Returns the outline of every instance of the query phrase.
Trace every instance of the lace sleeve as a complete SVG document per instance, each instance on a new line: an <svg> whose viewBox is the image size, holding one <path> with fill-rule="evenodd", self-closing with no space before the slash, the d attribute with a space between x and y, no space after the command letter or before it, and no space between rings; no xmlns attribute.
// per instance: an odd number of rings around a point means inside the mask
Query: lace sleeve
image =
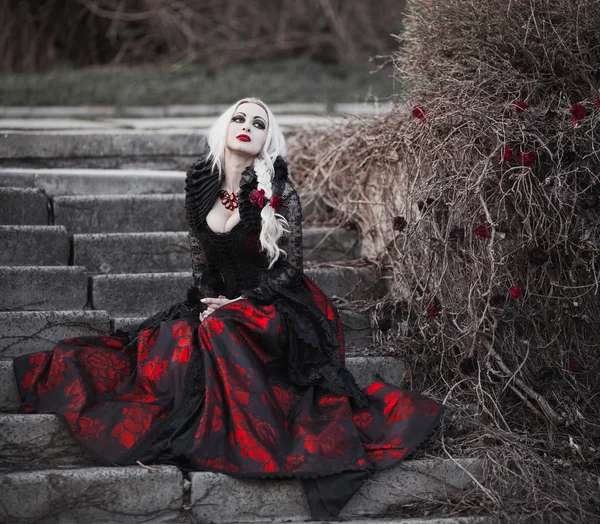
<svg viewBox="0 0 600 524"><path fill-rule="evenodd" d="M193 281L194 279L192 294L193 292L194 302L199 302L200 298L211 297L216 297L223 293L221 287L222 281L220 273L216 267L210 262L203 244L199 235L194 229L189 228L189 238L191 253ZM200 303L206 309L205 305Z"/></svg>
<svg viewBox="0 0 600 524"><path fill-rule="evenodd" d="M262 274L258 287L242 291L241 296L259 300L269 303L281 288L290 288L296 286L303 273L302 219L302 210L299 196L291 184L286 181L282 197L284 201L279 213L285 217L289 225L289 233L284 232L278 243L279 247L288 255L281 255L271 270L266 271Z"/></svg>

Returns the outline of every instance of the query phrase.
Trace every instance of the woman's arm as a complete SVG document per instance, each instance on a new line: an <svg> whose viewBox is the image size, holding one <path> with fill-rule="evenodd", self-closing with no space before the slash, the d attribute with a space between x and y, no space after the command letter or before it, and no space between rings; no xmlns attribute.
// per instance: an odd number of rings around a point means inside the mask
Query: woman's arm
<svg viewBox="0 0 600 524"><path fill-rule="evenodd" d="M201 304L200 299L208 297L215 297L219 296L222 281L221 276L217 268L209 262L205 248L197 232L190 228L189 231L189 238L191 253L192 267L192 271L194 282L194 288L195 296L193 301Z"/></svg>
<svg viewBox="0 0 600 524"><path fill-rule="evenodd" d="M257 287L242 291L241 296L246 298L255 299L268 303L275 297L279 289L292 287L296 285L303 274L302 220L302 210L299 195L290 183L286 182L282 196L283 204L279 211L288 221L290 232L284 233L278 242L279 247L286 252L288 257L281 255L271 270L264 272Z"/></svg>

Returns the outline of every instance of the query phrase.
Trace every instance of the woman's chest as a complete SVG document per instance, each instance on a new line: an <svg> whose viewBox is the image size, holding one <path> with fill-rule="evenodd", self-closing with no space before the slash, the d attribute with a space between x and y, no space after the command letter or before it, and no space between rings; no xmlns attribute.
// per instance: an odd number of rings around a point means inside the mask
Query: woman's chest
<svg viewBox="0 0 600 524"><path fill-rule="evenodd" d="M206 223L211 230L217 233L226 233L231 231L240 221L239 208L231 209L227 209L223 202L221 197L219 196L206 216ZM229 206L231 207L231 203L228 201Z"/></svg>

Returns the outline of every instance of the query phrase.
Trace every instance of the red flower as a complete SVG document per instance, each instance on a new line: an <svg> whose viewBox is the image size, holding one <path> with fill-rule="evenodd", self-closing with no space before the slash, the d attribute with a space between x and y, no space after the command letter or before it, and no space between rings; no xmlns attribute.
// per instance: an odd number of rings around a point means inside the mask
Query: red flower
<svg viewBox="0 0 600 524"><path fill-rule="evenodd" d="M515 110L517 113L521 113L525 111L528 107L528 105L526 101L515 101L514 104Z"/></svg>
<svg viewBox="0 0 600 524"><path fill-rule="evenodd" d="M409 415L413 413L414 409L409 396L405 394L402 390L397 390L387 394L384 401L384 414L389 424L394 423L405 418Z"/></svg>
<svg viewBox="0 0 600 524"><path fill-rule="evenodd" d="M32 370L26 373L22 383L23 388L29 388L32 382L43 370L47 361L50 359L50 355L42 352L42 353L31 354L28 359L28 363L33 366Z"/></svg>
<svg viewBox="0 0 600 524"><path fill-rule="evenodd" d="M535 151L530 151L526 152L522 152L519 156L519 159L522 164L527 167L531 166L534 162L537 156Z"/></svg>
<svg viewBox="0 0 600 524"><path fill-rule="evenodd" d="M419 104L414 107L412 111L412 115L416 118L417 118L423 123L427 122L426 121L426 116L424 112L424 107Z"/></svg>
<svg viewBox="0 0 600 524"><path fill-rule="evenodd" d="M118 353L111 353L100 351L96 351L92 349L86 352L81 352L80 360L85 370L87 375L93 379L93 384L96 390L101 393L110 390L114 390L122 381L124 377L130 373L130 366L129 362L125 356Z"/></svg>
<svg viewBox="0 0 600 524"><path fill-rule="evenodd" d="M150 350L152 349L155 343L158 336L158 327L143 330L138 336L138 349L137 354L138 358L138 362L142 362L148 358Z"/></svg>
<svg viewBox="0 0 600 524"><path fill-rule="evenodd" d="M354 424L358 427L364 428L365 427L369 426L373 420L373 418L371 414L367 412L362 412L355 414L353 417Z"/></svg>
<svg viewBox="0 0 600 524"><path fill-rule="evenodd" d="M156 356L153 360L138 365L138 369L140 377L146 378L152 381L157 381L163 376L167 374L168 361Z"/></svg>
<svg viewBox="0 0 600 524"><path fill-rule="evenodd" d="M261 190L254 189L256 190L251 191L249 197L250 201L253 205L261 208L264 207L266 199L266 195L264 189L259 189Z"/></svg>
<svg viewBox="0 0 600 524"><path fill-rule="evenodd" d="M101 437L101 432L105 430L107 427L101 424L100 420L96 419L92 419L85 416L79 417L78 424L79 426L78 435L83 438L90 438L97 439Z"/></svg>
<svg viewBox="0 0 600 524"><path fill-rule="evenodd" d="M378 391L384 387L384 384L381 382L375 382L363 390L368 395L373 395Z"/></svg>
<svg viewBox="0 0 600 524"><path fill-rule="evenodd" d="M130 448L145 434L150 427L153 419L153 414L149 413L145 413L141 407L137 406L131 408L125 407L121 413L127 416L123 421L115 425L110 435L117 439L119 443L125 447ZM144 409L150 409L149 405Z"/></svg>
<svg viewBox="0 0 600 524"><path fill-rule="evenodd" d="M579 104L573 104L570 109L570 113L572 117L572 121L573 125L577 125L579 121L583 119L586 115L587 111L586 111L585 107Z"/></svg>
<svg viewBox="0 0 600 524"><path fill-rule="evenodd" d="M514 156L512 148L508 146L505 146L503 150L502 159L503 162L509 162L513 160Z"/></svg>
<svg viewBox="0 0 600 524"><path fill-rule="evenodd" d="M345 449L349 446L349 442L344 436L344 429L340 422L333 421L318 435L307 433L304 440L304 448L310 453L316 453L320 452L324 457L333 456L343 456Z"/></svg>
<svg viewBox="0 0 600 524"><path fill-rule="evenodd" d="M476 235L482 238L491 238L491 234L489 231L489 225L487 224L484 224L477 226L474 231Z"/></svg>
<svg viewBox="0 0 600 524"><path fill-rule="evenodd" d="M510 294L514 300L517 300L522 297L522 291L518 284L514 284L510 289Z"/></svg>
<svg viewBox="0 0 600 524"><path fill-rule="evenodd" d="M67 410L75 412L80 412L84 405L85 405L86 399L85 391L81 382L79 379L75 379L67 385L65 389L65 395L69 397L69 401L67 406Z"/></svg>
<svg viewBox="0 0 600 524"><path fill-rule="evenodd" d="M441 309L436 302L434 297L433 299L431 299L427 306L426 311L427 316L437 316L441 313Z"/></svg>
<svg viewBox="0 0 600 524"><path fill-rule="evenodd" d="M283 204L283 199L280 195L274 194L270 199L269 204L275 211L279 211Z"/></svg>

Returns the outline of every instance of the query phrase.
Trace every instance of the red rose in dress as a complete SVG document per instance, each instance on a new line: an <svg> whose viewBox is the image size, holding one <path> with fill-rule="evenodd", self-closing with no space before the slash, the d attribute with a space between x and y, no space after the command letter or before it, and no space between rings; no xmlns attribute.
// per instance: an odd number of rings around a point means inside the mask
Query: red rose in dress
<svg viewBox="0 0 600 524"><path fill-rule="evenodd" d="M353 420L355 425L358 427L364 428L369 426L372 423L373 419L372 415L368 412L364 411L366 412L361 412L354 415Z"/></svg>
<svg viewBox="0 0 600 524"><path fill-rule="evenodd" d="M332 421L319 435L305 434L304 448L311 453L315 453L319 452L324 456L342 456L349 444L344 437L344 428L338 421Z"/></svg>
<svg viewBox="0 0 600 524"><path fill-rule="evenodd" d="M409 397L403 392L403 391L399 390L388 393L385 398L384 414L386 417L389 424L394 423L405 418L409 415L413 413L414 409Z"/></svg>
<svg viewBox="0 0 600 524"><path fill-rule="evenodd" d="M179 321L172 326L173 335L177 340L177 346L174 351L171 361L181 363L188 362L191 356L192 346L192 336L191 327L186 321Z"/></svg>
<svg viewBox="0 0 600 524"><path fill-rule="evenodd" d="M526 101L515 101L514 104L515 110L517 113L521 113L525 111L528 107L528 105Z"/></svg>
<svg viewBox="0 0 600 524"><path fill-rule="evenodd" d="M138 339L138 362L142 362L148 358L150 350L154 347L159 331L158 327L144 330L139 334Z"/></svg>
<svg viewBox="0 0 600 524"><path fill-rule="evenodd" d="M514 156L514 154L512 148L508 146L505 146L503 150L502 159L503 162L509 162L513 160Z"/></svg>
<svg viewBox="0 0 600 524"><path fill-rule="evenodd" d="M513 299L518 300L522 295L522 291L518 284L514 284L510 289L510 294Z"/></svg>
<svg viewBox="0 0 600 524"><path fill-rule="evenodd" d="M239 472L239 468L235 465L230 462L226 459L221 457L215 459L209 460L199 460L198 463L208 468L212 468L225 471L232 472Z"/></svg>
<svg viewBox="0 0 600 524"><path fill-rule="evenodd" d="M212 336L213 335L218 335L223 331L224 325L223 321L215 318L211 315L210 315L202 322L207 324Z"/></svg>
<svg viewBox="0 0 600 524"><path fill-rule="evenodd" d="M586 117L587 112L585 107L579 104L573 104L570 109L570 114L572 118L573 125L577 125L579 121Z"/></svg>
<svg viewBox="0 0 600 524"><path fill-rule="evenodd" d="M103 338L102 336L103 344L104 346L113 349L118 350L122 350L124 346L123 345L122 341L117 337L109 336L104 336Z"/></svg>
<svg viewBox="0 0 600 524"><path fill-rule="evenodd" d="M381 382L375 382L371 384L371 385L364 389L364 390L368 395L372 395L384 387L384 384Z"/></svg>
<svg viewBox="0 0 600 524"><path fill-rule="evenodd" d="M50 355L46 353L37 353L29 356L28 363L33 366L32 370L26 373L22 383L23 388L29 388L29 387L34 379L44 368L46 363L49 359Z"/></svg>
<svg viewBox="0 0 600 524"><path fill-rule="evenodd" d="M489 225L487 224L484 224L477 226L474 231L476 235L482 238L491 238L491 234L489 231Z"/></svg>
<svg viewBox="0 0 600 524"><path fill-rule="evenodd" d="M424 111L424 107L420 104L419 104L414 107L412 111L412 115L416 118L418 118L422 123L426 123L427 118Z"/></svg>
<svg viewBox="0 0 600 524"><path fill-rule="evenodd" d="M124 377L130 373L130 365L128 360L120 354L90 350L88 351L82 351L80 358L82 364L85 368L86 374L92 378L95 389L100 393L111 390L112 392L121 383Z"/></svg>
<svg viewBox="0 0 600 524"><path fill-rule="evenodd" d="M284 199L279 195L275 194L270 198L269 204L276 212L279 211L283 204Z"/></svg>
<svg viewBox="0 0 600 524"><path fill-rule="evenodd" d="M535 151L530 151L526 152L522 152L519 156L519 159L522 164L527 167L532 166L535 161L537 155Z"/></svg>
<svg viewBox="0 0 600 524"><path fill-rule="evenodd" d="M225 387L226 394L232 403L247 406L249 401L249 396L252 390L246 376L247 371L236 363L228 359L218 358L217 363L218 369L223 383ZM231 367L236 368L231 371Z"/></svg>
<svg viewBox="0 0 600 524"><path fill-rule="evenodd" d="M48 378L43 383L42 381L38 382L38 388L40 393L46 393L63 382L65 378L64 373L66 369L66 364L63 353L56 349L53 354L48 373Z"/></svg>
<svg viewBox="0 0 600 524"><path fill-rule="evenodd" d="M249 195L249 200L253 205L261 208L265 206L266 196L264 189L256 190L251 191Z"/></svg>
<svg viewBox="0 0 600 524"><path fill-rule="evenodd" d="M306 459L304 455L299 456L295 456L287 457L282 469L284 471L289 473L297 471L299 467L303 465Z"/></svg>
<svg viewBox="0 0 600 524"><path fill-rule="evenodd" d="M167 374L168 361L157 356L149 362L145 362L138 365L138 370L140 377L146 378L152 381L157 381L163 376Z"/></svg>
<svg viewBox="0 0 600 524"><path fill-rule="evenodd" d="M131 448L143 435L150 428L153 417L151 413L145 413L141 407L137 406L133 407L126 407L122 410L122 414L127 416L123 421L115 425L110 435L117 439L120 444L127 448Z"/></svg>
<svg viewBox="0 0 600 524"><path fill-rule="evenodd" d="M86 396L84 388L82 383L79 379L75 379L66 386L65 391L65 396L70 397L66 409L73 412L80 412L85 404L86 400Z"/></svg>
<svg viewBox="0 0 600 524"><path fill-rule="evenodd" d="M102 425L99 420L90 418L85 416L79 418L78 424L79 428L77 432L78 436L86 439L91 438L96 439L100 438L101 434L106 428L106 426Z"/></svg>
<svg viewBox="0 0 600 524"><path fill-rule="evenodd" d="M271 391L277 402L286 416L290 412L296 400L295 396L291 390L281 385L276 385L271 388Z"/></svg>

